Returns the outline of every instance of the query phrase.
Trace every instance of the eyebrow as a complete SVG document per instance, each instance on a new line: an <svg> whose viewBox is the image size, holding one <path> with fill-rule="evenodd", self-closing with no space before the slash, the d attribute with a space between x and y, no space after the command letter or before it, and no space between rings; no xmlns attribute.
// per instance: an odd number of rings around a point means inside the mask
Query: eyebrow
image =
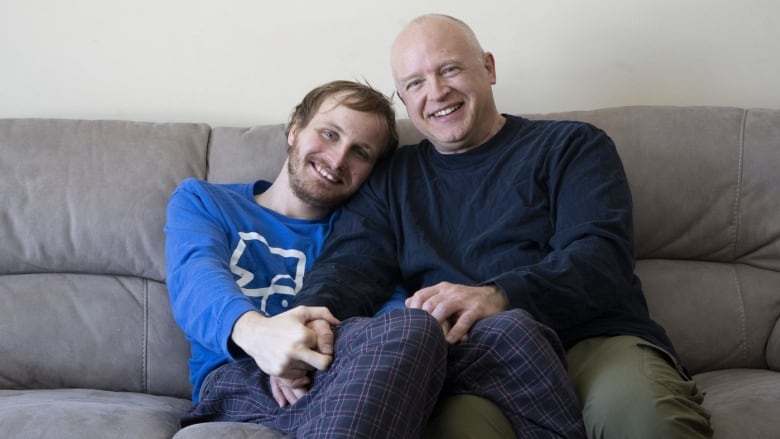
<svg viewBox="0 0 780 439"><path fill-rule="evenodd" d="M400 84L402 84L408 81L412 78L419 76L419 74L415 73L414 73L398 79L396 82Z"/></svg>

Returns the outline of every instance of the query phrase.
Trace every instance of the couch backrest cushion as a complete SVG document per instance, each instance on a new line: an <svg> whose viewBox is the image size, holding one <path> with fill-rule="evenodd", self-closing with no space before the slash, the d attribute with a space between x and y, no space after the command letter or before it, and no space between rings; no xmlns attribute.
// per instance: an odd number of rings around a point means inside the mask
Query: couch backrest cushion
<svg viewBox="0 0 780 439"><path fill-rule="evenodd" d="M86 387L188 396L189 390L186 374L187 344L172 319L165 286L164 243L163 229L167 199L179 182L188 177L205 178L209 126L202 124L159 124L116 121L90 121L34 119L0 120L0 194L2 201L0 243L0 388Z"/></svg>
<svg viewBox="0 0 780 439"><path fill-rule="evenodd" d="M3 274L45 272L95 273L139 276L163 282L165 275L162 228L165 218L164 207L173 188L186 176L205 176L205 151L209 128L202 124L160 124L106 121L41 120L0 120L0 183L3 199L4 224L0 231L0 265Z"/></svg>
<svg viewBox="0 0 780 439"><path fill-rule="evenodd" d="M209 166L207 179L212 182L219 183L246 182L260 179L270 181L275 179L286 157L287 149L287 140L284 134L285 124L273 124L246 128L230 127L216 127L212 129L209 150Z"/></svg>

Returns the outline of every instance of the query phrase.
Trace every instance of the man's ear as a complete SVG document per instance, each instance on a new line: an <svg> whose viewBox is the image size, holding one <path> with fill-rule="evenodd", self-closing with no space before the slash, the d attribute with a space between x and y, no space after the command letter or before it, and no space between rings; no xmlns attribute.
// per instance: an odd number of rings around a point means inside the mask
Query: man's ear
<svg viewBox="0 0 780 439"><path fill-rule="evenodd" d="M287 135L287 140L288 148L294 144L295 143L295 139L297 135L298 130L298 126L297 123L293 123L290 128Z"/></svg>
<svg viewBox="0 0 780 439"><path fill-rule="evenodd" d="M493 54L487 51L483 53L483 65L487 72L490 79L490 84L495 85L496 83L496 75L495 60Z"/></svg>

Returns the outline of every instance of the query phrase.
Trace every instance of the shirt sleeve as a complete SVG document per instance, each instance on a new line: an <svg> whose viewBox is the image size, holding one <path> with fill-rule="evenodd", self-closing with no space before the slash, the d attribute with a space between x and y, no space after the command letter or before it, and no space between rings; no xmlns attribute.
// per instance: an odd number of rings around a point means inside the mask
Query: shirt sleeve
<svg viewBox="0 0 780 439"><path fill-rule="evenodd" d="M229 231L218 213L217 203L201 188L197 188L193 180L187 180L172 195L168 204L165 228L166 238L166 253L167 283L174 317L189 339L197 342L212 351L222 353L232 359L230 338L235 321L244 313L255 308L238 287L229 268L230 252Z"/></svg>
<svg viewBox="0 0 780 439"><path fill-rule="evenodd" d="M387 211L386 196L384 187L386 166L378 166L358 193L342 209L341 214L328 238L320 256L304 278L303 286L294 299L294 305L326 306L339 320L355 316L373 316L390 298L400 278L396 257L395 238Z"/></svg>
<svg viewBox="0 0 780 439"><path fill-rule="evenodd" d="M494 283L507 294L511 307L527 309L541 321L560 331L602 318L631 302L618 297L622 294L633 294L639 291L638 280L633 274L634 264L633 245L632 202L629 188L622 164L612 141L603 131L584 125L549 151L545 165L546 185L551 208L550 216L555 229L548 242L549 251L542 260L532 265L523 266L497 276L484 283Z"/></svg>

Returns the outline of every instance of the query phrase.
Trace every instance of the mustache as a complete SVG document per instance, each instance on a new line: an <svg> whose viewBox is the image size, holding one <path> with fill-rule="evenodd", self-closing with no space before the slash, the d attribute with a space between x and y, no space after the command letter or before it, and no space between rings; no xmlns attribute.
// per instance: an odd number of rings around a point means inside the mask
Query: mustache
<svg viewBox="0 0 780 439"><path fill-rule="evenodd" d="M333 167L325 161L317 157L311 156L307 156L306 159L309 162L331 174L340 181L345 182L346 173L342 167Z"/></svg>

